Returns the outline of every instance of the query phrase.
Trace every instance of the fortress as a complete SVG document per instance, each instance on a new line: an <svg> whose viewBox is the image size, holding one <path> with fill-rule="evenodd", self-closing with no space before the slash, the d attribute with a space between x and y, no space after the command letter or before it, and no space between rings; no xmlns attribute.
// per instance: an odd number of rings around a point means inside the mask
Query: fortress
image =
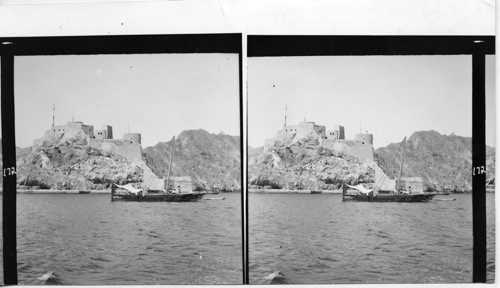
<svg viewBox="0 0 500 288"><path fill-rule="evenodd" d="M374 161L373 134L365 133L356 134L354 140L346 140L344 127L339 125L333 127L335 128L327 131L324 125L316 125L315 122L305 121L300 123L297 125L284 125L282 129L277 132L275 137L270 139L265 140L264 151L266 151L271 147L282 142L286 139L292 139L296 140L310 137L317 138L319 142L319 145L341 154L349 155L362 161L369 160Z"/></svg>
<svg viewBox="0 0 500 288"><path fill-rule="evenodd" d="M157 190L172 189L180 187L182 191L192 191L192 180L190 176L170 176L168 182L166 178L160 178L156 176L143 160L142 154L141 137L141 133L124 133L122 139L113 139L113 131L112 126L105 125L99 130L94 130L93 126L85 124L79 121L71 121L63 125L52 125L52 128L46 131L43 137L33 140L32 152L35 152L38 148L43 146L46 141L60 140L64 141L68 139L79 137L85 137L89 146L121 156L127 159L130 163L134 163L143 169L143 187L152 190Z"/></svg>
<svg viewBox="0 0 500 288"><path fill-rule="evenodd" d="M356 134L353 140L346 140L344 127L339 125L330 130L326 130L326 127L322 125L316 125L315 122L305 121L295 125L284 125L282 129L277 132L275 137L265 140L264 152L268 151L271 147L279 145L289 141L296 142L301 139L307 138L317 139L320 146L327 148L337 153L351 156L368 165L375 170L375 177L374 181L376 189L385 190L393 190L396 185L396 180L388 177L375 161L373 143L373 134L367 133ZM411 187L412 191L417 192L423 192L423 181L421 177L401 177L400 187L407 190Z"/></svg>
<svg viewBox="0 0 500 288"><path fill-rule="evenodd" d="M42 146L45 141L63 138L65 139L74 138L79 135L86 137L89 146L113 153L125 157L128 161L132 162L135 160L142 160L141 133L127 133L123 135L122 139L113 139L113 131L112 127L108 125L104 125L101 130L96 130L94 134L94 127L90 125L86 125L79 121L71 121L64 125L53 125L52 128L46 131L44 136L33 141L32 151L33 151Z"/></svg>

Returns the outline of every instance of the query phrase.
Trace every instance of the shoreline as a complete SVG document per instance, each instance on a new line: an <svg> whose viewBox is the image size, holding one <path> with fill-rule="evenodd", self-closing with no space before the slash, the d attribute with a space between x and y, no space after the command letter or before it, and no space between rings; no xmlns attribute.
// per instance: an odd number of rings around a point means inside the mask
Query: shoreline
<svg viewBox="0 0 500 288"><path fill-rule="evenodd" d="M44 189L34 190L18 189L17 192L19 194L110 194L110 190L62 190Z"/></svg>
<svg viewBox="0 0 500 288"><path fill-rule="evenodd" d="M342 190L341 189L335 190L298 190L278 189L248 189L248 193L263 194L342 194ZM449 195L456 194L468 194L472 195L472 192L449 192ZM495 193L495 189L487 188L485 193ZM443 192L439 191L441 192L425 192L428 193L438 193L435 195L448 195Z"/></svg>
<svg viewBox="0 0 500 288"><path fill-rule="evenodd" d="M248 189L248 192L251 193L272 194L342 194L342 190L341 189L335 190L297 190L277 189Z"/></svg>
<svg viewBox="0 0 500 288"><path fill-rule="evenodd" d="M248 189L248 193L263 194L342 194L342 189L334 190L299 190L277 189ZM107 194L111 193L109 189L101 190L65 190L43 189L32 190L28 189L17 189L17 194ZM211 194L215 194L236 193L241 191L227 192L213 192L205 191L207 195ZM449 194L473 194L470 192L449 192ZM495 193L495 189L487 188L485 193ZM437 195L446 195L441 192L437 192ZM3 190L0 190L0 194L3 194Z"/></svg>
<svg viewBox="0 0 500 288"><path fill-rule="evenodd" d="M111 193L110 189L100 190L75 190L77 189L69 190L65 190L43 189L31 190L29 189L18 189L16 190L17 194L109 194ZM235 193L240 191L228 192L215 192L205 191L207 195L213 195L229 193ZM3 194L3 190L0 190L0 194Z"/></svg>

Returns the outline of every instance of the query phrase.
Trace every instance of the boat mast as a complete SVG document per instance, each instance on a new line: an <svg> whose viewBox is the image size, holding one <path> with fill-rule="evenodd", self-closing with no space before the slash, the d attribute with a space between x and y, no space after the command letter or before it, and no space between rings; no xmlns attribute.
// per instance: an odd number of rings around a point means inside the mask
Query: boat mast
<svg viewBox="0 0 500 288"><path fill-rule="evenodd" d="M287 118L287 104L285 107L285 116L284 120L285 118L284 125L285 126L286 126Z"/></svg>
<svg viewBox="0 0 500 288"><path fill-rule="evenodd" d="M401 157L399 173L398 180L397 184L396 191L399 191L400 187L400 183L402 171L403 165L403 157L405 146L406 136L403 140L402 145Z"/></svg>
<svg viewBox="0 0 500 288"><path fill-rule="evenodd" d="M169 152L169 158L170 156L169 163L169 167L167 172L166 187L167 192L169 188L169 181L171 169L172 163L172 151L171 147L173 144L175 140L175 134L172 139L168 148Z"/></svg>
<svg viewBox="0 0 500 288"><path fill-rule="evenodd" d="M53 118L52 127L56 126L55 125L55 103L53 106Z"/></svg>

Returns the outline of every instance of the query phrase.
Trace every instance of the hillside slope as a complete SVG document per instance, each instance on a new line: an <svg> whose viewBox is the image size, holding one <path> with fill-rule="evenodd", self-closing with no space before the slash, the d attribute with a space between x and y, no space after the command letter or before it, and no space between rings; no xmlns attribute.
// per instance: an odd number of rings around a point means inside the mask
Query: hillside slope
<svg viewBox="0 0 500 288"><path fill-rule="evenodd" d="M443 135L435 131L419 131L412 134L408 139L405 145L403 167L403 176L421 176L428 190L433 191L470 191L472 187L472 139L469 137L465 137L454 135ZM393 177L398 175L400 159L397 153L400 143L391 143L387 147L379 148L375 151L377 160L379 165L385 173ZM494 184L495 180L495 149L487 146L487 179L490 184Z"/></svg>
<svg viewBox="0 0 500 288"><path fill-rule="evenodd" d="M212 134L204 130L188 130L181 132L172 144L172 163L171 176L183 176L187 175L192 177L196 189L201 190L210 190L229 191L241 189L241 168L240 137L221 134ZM143 149L146 159L147 164L155 174L161 177L166 177L169 163L168 150L171 141L158 143L154 146Z"/></svg>

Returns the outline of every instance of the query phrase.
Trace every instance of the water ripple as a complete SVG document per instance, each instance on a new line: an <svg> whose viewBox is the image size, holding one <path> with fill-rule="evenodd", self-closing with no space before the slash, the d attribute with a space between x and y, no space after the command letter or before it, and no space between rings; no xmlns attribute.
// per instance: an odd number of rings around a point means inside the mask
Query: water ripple
<svg viewBox="0 0 500 288"><path fill-rule="evenodd" d="M471 195L453 195L456 201L421 203L343 203L339 195L314 195L290 194L286 195L274 194L249 194L249 238L250 284L288 283L293 284L321 284L325 283L350 284L370 283L374 284L391 283L472 283L472 220ZM494 194L487 194L488 256L487 270L488 282L494 282L495 265L494 260L495 243L494 218Z"/></svg>
<svg viewBox="0 0 500 288"><path fill-rule="evenodd" d="M140 203L110 202L108 195L18 195L18 271L19 283L35 285L47 284L82 285L225 284L242 284L241 251L241 226L237 222L240 217L241 197L237 193L225 195L226 201L212 201L208 203ZM47 280L38 280L44 275Z"/></svg>

